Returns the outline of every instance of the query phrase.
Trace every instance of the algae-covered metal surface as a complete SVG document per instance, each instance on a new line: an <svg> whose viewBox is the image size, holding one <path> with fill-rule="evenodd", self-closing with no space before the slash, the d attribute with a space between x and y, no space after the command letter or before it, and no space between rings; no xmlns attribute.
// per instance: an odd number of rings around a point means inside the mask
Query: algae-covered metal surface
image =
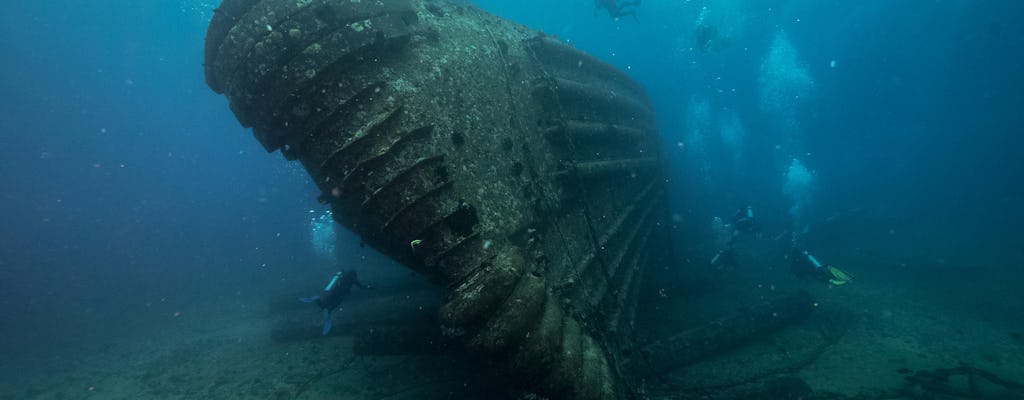
<svg viewBox="0 0 1024 400"><path fill-rule="evenodd" d="M659 253L653 250L662 237L665 184L653 111L643 89L617 69L552 38L468 6L438 1L402 0L225 0L215 13L207 34L205 67L208 86L227 97L232 111L266 148L302 163L318 186L338 222L360 235L365 242L445 287L446 299L439 312L445 334L458 338L473 352L496 360L527 389L555 398L586 399L629 398L635 391L629 371L621 368L633 349L633 322L641 279Z"/></svg>

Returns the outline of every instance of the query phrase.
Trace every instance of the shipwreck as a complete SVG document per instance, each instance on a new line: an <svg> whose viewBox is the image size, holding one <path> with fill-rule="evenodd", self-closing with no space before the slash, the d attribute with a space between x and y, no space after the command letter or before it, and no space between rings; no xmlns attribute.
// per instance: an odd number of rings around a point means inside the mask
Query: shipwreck
<svg viewBox="0 0 1024 400"><path fill-rule="evenodd" d="M554 398L585 399L629 398L636 391L634 375L627 366L636 351L633 332L641 282L651 266L666 260L666 183L654 113L643 88L619 70L552 37L489 14L470 5L424 0L223 0L209 26L204 52L207 85L227 98L236 117L266 149L301 163L320 189L337 222L360 235L365 242L443 287L446 297L438 313L443 331L474 353L494 360L530 389Z"/></svg>

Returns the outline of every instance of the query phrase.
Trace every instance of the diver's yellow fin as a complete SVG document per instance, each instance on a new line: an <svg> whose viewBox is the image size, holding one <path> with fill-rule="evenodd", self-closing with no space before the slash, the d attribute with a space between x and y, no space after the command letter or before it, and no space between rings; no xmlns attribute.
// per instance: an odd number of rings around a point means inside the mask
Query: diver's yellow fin
<svg viewBox="0 0 1024 400"><path fill-rule="evenodd" d="M835 286L842 285L847 283L853 279L849 274L841 270L836 267L830 265L826 267L833 278L828 281Z"/></svg>

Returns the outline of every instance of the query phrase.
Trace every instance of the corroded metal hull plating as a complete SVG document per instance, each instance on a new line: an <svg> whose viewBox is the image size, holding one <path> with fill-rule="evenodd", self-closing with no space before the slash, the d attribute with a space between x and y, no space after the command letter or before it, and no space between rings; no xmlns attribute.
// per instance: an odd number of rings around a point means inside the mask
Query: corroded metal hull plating
<svg viewBox="0 0 1024 400"><path fill-rule="evenodd" d="M628 374L618 369L631 348L632 327L641 276L657 255L650 250L661 238L665 185L653 112L642 88L618 70L560 42L468 6L416 0L224 0L208 28L205 69L208 86L227 97L236 116L269 151L278 151L302 163L332 206L337 221L361 235L366 242L448 289L440 314L446 333L460 337L469 348L495 359L535 389L553 397L577 399L625 398L632 392Z"/></svg>

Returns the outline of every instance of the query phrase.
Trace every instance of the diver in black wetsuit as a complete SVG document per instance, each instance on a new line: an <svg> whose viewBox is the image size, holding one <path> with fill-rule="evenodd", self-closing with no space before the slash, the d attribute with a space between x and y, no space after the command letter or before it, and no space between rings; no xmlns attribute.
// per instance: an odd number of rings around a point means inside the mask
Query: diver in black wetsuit
<svg viewBox="0 0 1024 400"><path fill-rule="evenodd" d="M731 223L721 226L722 232L719 234L726 234L728 238L724 243L724 247L715 255L711 261L711 265L717 270L722 271L730 271L735 269L738 265L737 261L735 244L738 237L743 233L756 232L759 227L755 220L752 207L748 206L747 207L738 209L733 216ZM721 220L716 218L717 222Z"/></svg>
<svg viewBox="0 0 1024 400"><path fill-rule="evenodd" d="M754 217L753 209L750 205L746 207L738 209L734 215L732 224L733 230L733 239L742 233L752 232L756 232L759 228Z"/></svg>
<svg viewBox="0 0 1024 400"><path fill-rule="evenodd" d="M612 18L617 19L621 17L629 15L636 19L636 12L635 8L641 4L641 0L627 0L623 1L613 0L595 0L595 11L603 8L607 10Z"/></svg>
<svg viewBox="0 0 1024 400"><path fill-rule="evenodd" d="M324 289L323 294L315 296L299 298L300 301L307 303L315 303L323 310L324 320L323 324L322 335L326 336L329 332L331 328L331 313L338 308L345 297L350 293L353 286L363 289L371 289L372 287L359 281L356 271L352 270L343 272L337 272L332 278Z"/></svg>
<svg viewBox="0 0 1024 400"><path fill-rule="evenodd" d="M731 244L727 247L719 251L712 259L710 263L713 269L720 272L728 271L730 272L736 269L738 265L735 248Z"/></svg>

